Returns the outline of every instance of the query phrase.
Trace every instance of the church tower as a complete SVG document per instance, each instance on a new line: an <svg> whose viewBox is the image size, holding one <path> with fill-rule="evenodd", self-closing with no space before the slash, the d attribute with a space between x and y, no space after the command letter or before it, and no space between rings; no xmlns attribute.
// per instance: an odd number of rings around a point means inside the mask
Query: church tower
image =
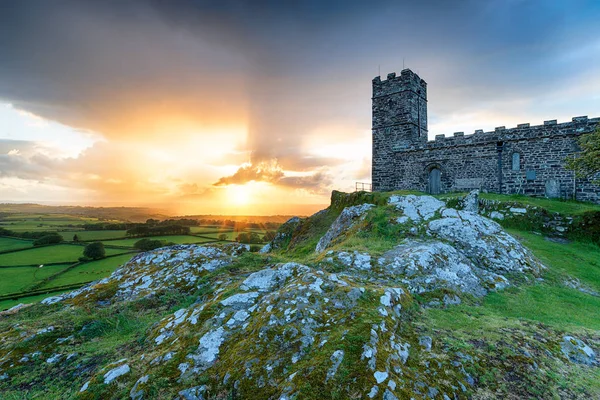
<svg viewBox="0 0 600 400"><path fill-rule="evenodd" d="M407 149L427 143L427 83L409 69L403 69L399 77L394 73L387 74L387 80L382 81L379 76L373 79L372 84L373 89L372 106L372 182L374 191L385 191L395 189L395 180L400 179L394 169L394 152L398 150Z"/></svg>

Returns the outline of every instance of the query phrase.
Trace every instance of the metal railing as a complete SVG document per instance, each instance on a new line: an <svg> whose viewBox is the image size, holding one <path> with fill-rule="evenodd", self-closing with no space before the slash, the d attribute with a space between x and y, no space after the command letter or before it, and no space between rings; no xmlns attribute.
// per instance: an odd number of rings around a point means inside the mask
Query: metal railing
<svg viewBox="0 0 600 400"><path fill-rule="evenodd" d="M355 186L355 190L356 192L360 191L364 191L371 192L372 190L372 185L371 183L357 182L356 182Z"/></svg>

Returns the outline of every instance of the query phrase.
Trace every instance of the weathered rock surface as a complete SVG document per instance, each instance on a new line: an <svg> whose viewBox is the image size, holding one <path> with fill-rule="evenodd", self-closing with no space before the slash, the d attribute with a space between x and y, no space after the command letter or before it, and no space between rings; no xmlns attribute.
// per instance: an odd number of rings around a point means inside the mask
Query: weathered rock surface
<svg viewBox="0 0 600 400"><path fill-rule="evenodd" d="M561 350L566 357L571 361L577 363L587 365L597 365L596 354L593 349L581 340L570 336L565 336L561 344Z"/></svg>
<svg viewBox="0 0 600 400"><path fill-rule="evenodd" d="M391 196L388 207L390 223L403 233L374 252L365 247L345 247L348 237L359 243L370 221L364 221L373 204L352 205L345 208L321 237L313 253L314 241L308 243L309 256L287 259L275 250L284 246L304 221L290 220L284 230L289 233L259 255L247 253L247 246L174 246L137 255L108 278L66 294L45 299L40 307L68 310L85 304L100 307L133 306L164 293L200 294L185 303L167 309L144 333L142 353L103 358L97 365L87 366L77 386L82 396L101 393L108 399L116 393L138 400L164 389L156 386L162 384L173 388L169 398L202 399L234 393L240 398L299 399L314 396L314 388L346 398L400 399L405 398L468 398L478 382L471 374L483 359L448 346L442 338L415 325L415 313L423 307L450 307L465 298L478 297L537 276L544 266L496 223L475 213L447 208L444 203L430 196ZM73 332L58 324L34 329L19 327L0 333L0 372L10 380L14 366L43 364L48 369L78 363L79 356L64 349L88 328ZM590 366L597 365L593 348L567 335L563 341L554 341L555 357ZM36 353L13 351L27 342L42 343ZM252 262L240 267L239 260L252 257ZM428 293L426 304L415 300ZM136 349L141 339L129 346Z"/></svg>
<svg viewBox="0 0 600 400"><path fill-rule="evenodd" d="M364 216L365 212L374 207L376 207L372 204L364 204L356 206L346 207L334 222L326 233L319 241L316 247L315 251L319 253L323 252L333 241L351 228L355 222L357 220Z"/></svg>
<svg viewBox="0 0 600 400"><path fill-rule="evenodd" d="M476 213L476 215L479 211L479 190L474 190L470 192L469 192L462 201L462 209L469 212Z"/></svg>
<svg viewBox="0 0 600 400"><path fill-rule="evenodd" d="M237 256L249 250L247 245L231 244L221 247L190 245L180 245L162 248L152 252L142 253L134 257L109 277L81 288L75 291L44 299L41 303L49 305L75 298L84 299L88 297L102 286L111 283L118 283L118 289L112 300L128 300L151 295L161 290L169 289L174 285L183 290L194 288L195 283L203 272L210 271L226 266Z"/></svg>
<svg viewBox="0 0 600 400"><path fill-rule="evenodd" d="M293 233L301 223L301 219L298 217L293 217L281 225L272 241L263 247L260 251L262 254L272 251L284 248L291 238Z"/></svg>

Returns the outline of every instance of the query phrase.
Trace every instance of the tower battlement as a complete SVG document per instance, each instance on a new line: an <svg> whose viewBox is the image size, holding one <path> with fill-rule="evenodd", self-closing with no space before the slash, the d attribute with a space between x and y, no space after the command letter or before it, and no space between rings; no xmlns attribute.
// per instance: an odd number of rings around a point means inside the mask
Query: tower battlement
<svg viewBox="0 0 600 400"><path fill-rule="evenodd" d="M375 77L372 81L373 89L373 98L377 97L386 96L404 91L411 91L421 96L426 99L427 95L427 83L415 73L409 69L404 69L399 76L394 72L388 74L386 80L381 80L380 76Z"/></svg>
<svg viewBox="0 0 600 400"><path fill-rule="evenodd" d="M384 190L392 187L394 178L393 173L390 169L390 163L394 156L395 147L408 148L426 144L428 132L427 117L427 83L412 71L404 68L399 76L394 73L388 74L386 80L382 81L380 77L374 78L372 82L373 88L372 109L373 149L372 169L373 173L373 185L376 190Z"/></svg>

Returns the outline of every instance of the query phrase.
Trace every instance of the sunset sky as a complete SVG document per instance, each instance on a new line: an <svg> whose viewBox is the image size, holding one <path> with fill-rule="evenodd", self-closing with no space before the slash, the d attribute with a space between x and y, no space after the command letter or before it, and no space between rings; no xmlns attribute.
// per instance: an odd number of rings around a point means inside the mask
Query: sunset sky
<svg viewBox="0 0 600 400"><path fill-rule="evenodd" d="M391 1L345 1L46 0L0 0L0 201L35 202L65 204L167 207L177 214L309 214L323 207L333 189L351 191L355 181L369 182L371 157L371 78L410 67L428 82L429 136L466 132L522 123L541 124L543 120L569 121L576 115L600 116L600 1L491 1Z"/></svg>

